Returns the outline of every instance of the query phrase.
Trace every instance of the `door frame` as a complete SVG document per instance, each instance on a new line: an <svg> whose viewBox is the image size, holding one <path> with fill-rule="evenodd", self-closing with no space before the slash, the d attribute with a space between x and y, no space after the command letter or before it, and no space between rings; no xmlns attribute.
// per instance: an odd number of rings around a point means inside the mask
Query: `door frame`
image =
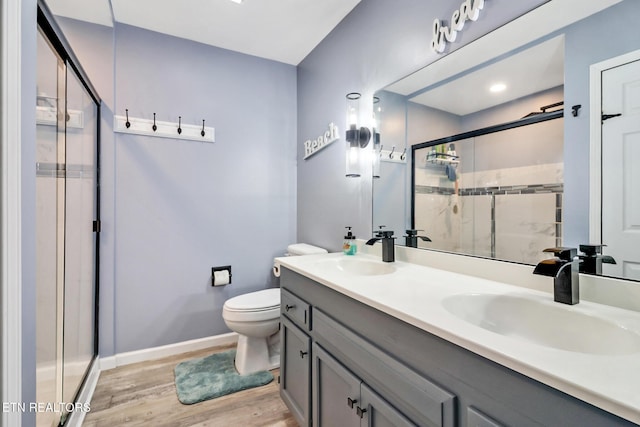
<svg viewBox="0 0 640 427"><path fill-rule="evenodd" d="M602 162L601 158L602 154L602 123L601 119L602 111L602 73L607 70L629 63L640 60L640 50L636 50L631 52L590 65L590 176L589 204L590 206L589 213L589 242L597 244L602 242Z"/></svg>
<svg viewBox="0 0 640 427"><path fill-rule="evenodd" d="M22 294L23 290L22 281L22 168L21 142L22 134L22 36L23 32L22 23L23 17L22 2L14 1L3 1L0 12L0 53L0 92L1 96L0 117L1 174L0 179L1 211L0 216L2 239L0 250L1 290L0 298L2 309L1 327L2 331L1 345L2 349L1 369L2 385L1 393L3 402L22 402ZM0 420L2 425L22 426L22 417L19 411L3 412Z"/></svg>

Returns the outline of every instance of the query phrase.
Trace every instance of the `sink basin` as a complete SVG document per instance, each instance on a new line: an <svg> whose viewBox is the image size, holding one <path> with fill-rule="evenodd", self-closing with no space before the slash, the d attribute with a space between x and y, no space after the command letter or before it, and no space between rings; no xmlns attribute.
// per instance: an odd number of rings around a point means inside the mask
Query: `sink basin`
<svg viewBox="0 0 640 427"><path fill-rule="evenodd" d="M609 355L624 355L640 352L640 335L622 326L602 318L583 313L549 300L538 299L533 296L481 294L460 294L445 298L441 303L446 310L465 321L495 333L543 346L564 350L583 353Z"/></svg>
<svg viewBox="0 0 640 427"><path fill-rule="evenodd" d="M383 275L393 273L397 268L391 263L385 263L381 261L377 261L357 258L345 258L326 260L321 262L324 268L335 268L341 271L349 274L366 276Z"/></svg>

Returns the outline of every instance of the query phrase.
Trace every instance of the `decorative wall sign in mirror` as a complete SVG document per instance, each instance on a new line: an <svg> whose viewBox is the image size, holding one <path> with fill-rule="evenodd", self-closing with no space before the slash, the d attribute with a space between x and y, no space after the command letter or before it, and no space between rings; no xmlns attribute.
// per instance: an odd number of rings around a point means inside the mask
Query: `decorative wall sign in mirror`
<svg viewBox="0 0 640 427"><path fill-rule="evenodd" d="M589 224L590 205L598 205L590 191L589 176L590 131L600 125L599 104L592 106L594 96L589 84L590 65L640 49L640 36L632 23L640 17L640 4L631 0L582 1L577 10L573 0L555 0L546 3L527 14L376 93L384 112L381 127L381 144L409 149L412 154L411 165L385 164L374 184L373 224L386 224L400 238L411 228L432 240L398 238L396 243L531 264L535 264L544 257L543 248L561 245L577 247L587 243L608 243L605 235L589 229L607 230L612 222L598 214ZM640 280L640 267L625 259L626 268L603 266L604 274ZM627 198L627 219L640 216L638 196ZM603 41L601 28L619 29L615 38ZM611 244L603 249L605 253L621 259L626 257ZM609 200L607 188L603 188L602 200ZM600 164L599 155L591 164ZM564 20L550 19L561 15Z"/></svg>

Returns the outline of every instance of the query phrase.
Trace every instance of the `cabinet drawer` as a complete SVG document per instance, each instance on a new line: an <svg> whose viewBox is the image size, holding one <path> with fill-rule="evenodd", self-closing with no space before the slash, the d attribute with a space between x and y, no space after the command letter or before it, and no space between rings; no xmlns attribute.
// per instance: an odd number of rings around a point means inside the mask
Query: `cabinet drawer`
<svg viewBox="0 0 640 427"><path fill-rule="evenodd" d="M308 331L311 330L310 323L310 305L292 293L285 289L281 289L281 313L285 315L295 324L304 330Z"/></svg>
<svg viewBox="0 0 640 427"><path fill-rule="evenodd" d="M381 395L410 419L420 425L453 427L455 423L456 400L455 396L411 369L319 310L314 309L314 332L316 340L364 381L374 388Z"/></svg>

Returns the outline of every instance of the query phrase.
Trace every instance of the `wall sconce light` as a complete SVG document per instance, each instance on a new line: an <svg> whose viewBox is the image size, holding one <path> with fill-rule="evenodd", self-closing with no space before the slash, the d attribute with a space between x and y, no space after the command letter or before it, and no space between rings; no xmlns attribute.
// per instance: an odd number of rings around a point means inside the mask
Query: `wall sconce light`
<svg viewBox="0 0 640 427"><path fill-rule="evenodd" d="M372 162L372 172L373 178L380 178L381 143L380 132L381 120L381 116L382 110L379 97L373 96L373 128L372 137L373 141Z"/></svg>
<svg viewBox="0 0 640 427"><path fill-rule="evenodd" d="M360 177L361 159L361 152L368 144L371 137L371 132L368 128L359 126L359 106L361 95L360 93L353 92L346 95L347 101L347 110L346 151L346 177Z"/></svg>

